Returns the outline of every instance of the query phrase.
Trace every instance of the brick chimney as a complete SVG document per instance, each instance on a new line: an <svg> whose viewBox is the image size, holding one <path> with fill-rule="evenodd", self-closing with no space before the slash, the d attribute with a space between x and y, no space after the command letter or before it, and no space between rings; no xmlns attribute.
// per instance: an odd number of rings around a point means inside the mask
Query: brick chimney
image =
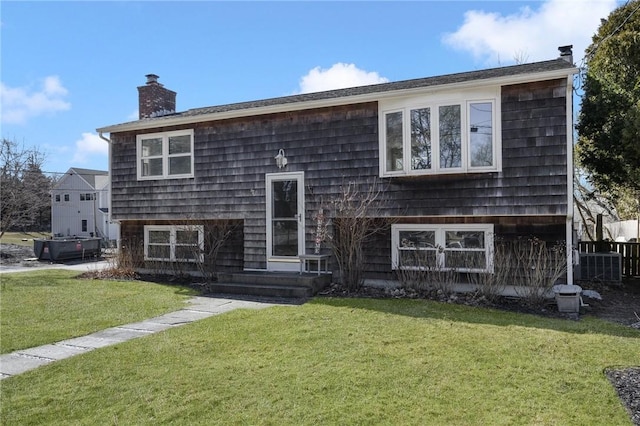
<svg viewBox="0 0 640 426"><path fill-rule="evenodd" d="M138 87L139 101L139 118L142 119L162 116L175 113L176 107L176 92L167 89L157 81L159 76L152 74L146 74L147 81L146 84Z"/></svg>

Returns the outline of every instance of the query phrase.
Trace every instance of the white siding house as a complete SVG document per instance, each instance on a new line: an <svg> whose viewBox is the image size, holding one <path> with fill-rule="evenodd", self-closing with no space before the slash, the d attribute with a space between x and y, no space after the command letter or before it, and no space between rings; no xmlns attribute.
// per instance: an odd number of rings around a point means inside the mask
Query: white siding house
<svg viewBox="0 0 640 426"><path fill-rule="evenodd" d="M99 237L112 242L117 241L119 234L119 225L109 220L109 177L107 171L74 168L70 168L57 183L51 192L52 200L52 233L54 237L67 237L71 236L84 237Z"/></svg>

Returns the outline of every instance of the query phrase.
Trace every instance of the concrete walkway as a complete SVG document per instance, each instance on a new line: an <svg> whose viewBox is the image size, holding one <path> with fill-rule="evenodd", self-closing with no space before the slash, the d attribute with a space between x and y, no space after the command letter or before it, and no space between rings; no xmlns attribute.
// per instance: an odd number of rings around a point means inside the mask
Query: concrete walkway
<svg viewBox="0 0 640 426"><path fill-rule="evenodd" d="M112 266L112 263L107 260L102 259L95 261L83 261L79 260L75 261L71 261L64 263L49 263L41 261L35 261L28 263L10 264L0 263L0 274L8 273L29 272L33 272L42 270L59 269L73 270L83 272L90 272L100 270Z"/></svg>
<svg viewBox="0 0 640 426"><path fill-rule="evenodd" d="M185 308L136 323L123 325L107 329L87 335L37 347L16 351L8 354L0 355L0 380L28 371L53 362L104 347L141 337L223 313L242 308L259 309L282 304L275 302L270 302L209 297L192 297Z"/></svg>

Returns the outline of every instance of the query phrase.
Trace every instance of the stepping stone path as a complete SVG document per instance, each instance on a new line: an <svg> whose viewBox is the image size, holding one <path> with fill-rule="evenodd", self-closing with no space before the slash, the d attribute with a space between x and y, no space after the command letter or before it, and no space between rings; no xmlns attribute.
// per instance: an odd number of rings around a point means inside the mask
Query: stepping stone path
<svg viewBox="0 0 640 426"><path fill-rule="evenodd" d="M182 309L139 322L115 327L96 332L91 334L37 347L20 350L7 354L0 355L0 380L49 364L53 362L97 349L148 335L237 309L260 309L283 304L271 302L243 300L209 297L195 297L187 301L190 305Z"/></svg>

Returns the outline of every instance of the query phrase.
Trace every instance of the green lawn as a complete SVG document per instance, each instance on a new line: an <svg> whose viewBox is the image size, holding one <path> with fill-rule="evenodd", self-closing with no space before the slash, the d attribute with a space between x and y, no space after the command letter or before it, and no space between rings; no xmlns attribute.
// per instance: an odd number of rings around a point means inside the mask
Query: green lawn
<svg viewBox="0 0 640 426"><path fill-rule="evenodd" d="M33 239L42 238L47 238L51 237L51 233L29 232L6 232L0 240L0 243L9 244L15 244L25 246L33 247Z"/></svg>
<svg viewBox="0 0 640 426"><path fill-rule="evenodd" d="M2 412L4 424L177 424L314 425L318 424L457 425L617 425L632 424L603 371L605 367L638 365L640 349L640 332L591 318L568 321L418 300L318 299L301 306L274 307L266 310L239 310L61 361L2 381Z"/></svg>
<svg viewBox="0 0 640 426"><path fill-rule="evenodd" d="M184 304L190 292L184 288L137 281L113 281L76 279L79 272L60 270L42 270L38 271L0 275L0 354L84 335L110 327L137 321L181 308Z"/></svg>

